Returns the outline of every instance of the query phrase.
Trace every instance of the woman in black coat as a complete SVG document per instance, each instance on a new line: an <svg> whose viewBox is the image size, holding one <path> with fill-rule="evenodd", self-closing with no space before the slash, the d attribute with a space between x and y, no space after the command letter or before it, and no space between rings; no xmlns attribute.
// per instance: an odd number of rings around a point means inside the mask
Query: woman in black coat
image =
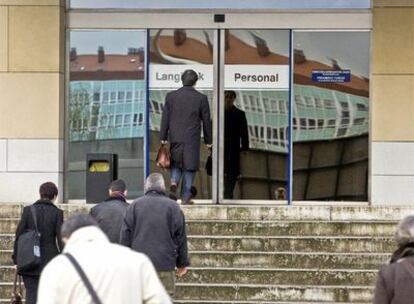
<svg viewBox="0 0 414 304"><path fill-rule="evenodd" d="M40 199L33 204L36 215L38 230L40 234L40 244L41 260L40 265L30 270L19 272L22 276L26 291L26 304L35 304L37 297L37 290L40 274L42 270L49 261L59 254L63 246L60 237L60 231L63 220L63 211L55 206L54 203L58 194L58 190L55 184L48 182L41 185L39 191ZM17 264L17 245L19 237L28 230L35 230L35 225L30 206L26 206L23 210L20 222L17 228L14 246L13 258L14 264Z"/></svg>

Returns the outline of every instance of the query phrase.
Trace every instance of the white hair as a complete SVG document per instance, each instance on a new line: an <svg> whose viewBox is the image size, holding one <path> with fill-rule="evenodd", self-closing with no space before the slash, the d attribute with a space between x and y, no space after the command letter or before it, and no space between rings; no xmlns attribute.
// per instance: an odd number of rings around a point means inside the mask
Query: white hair
<svg viewBox="0 0 414 304"><path fill-rule="evenodd" d="M164 191L166 190L165 185L164 179L161 173L152 173L147 177L145 182L144 189L145 192L151 189L158 189Z"/></svg>
<svg viewBox="0 0 414 304"><path fill-rule="evenodd" d="M413 243L414 241L414 215L409 215L401 220L398 224L396 230L395 238L397 242L400 246L405 245L409 243Z"/></svg>

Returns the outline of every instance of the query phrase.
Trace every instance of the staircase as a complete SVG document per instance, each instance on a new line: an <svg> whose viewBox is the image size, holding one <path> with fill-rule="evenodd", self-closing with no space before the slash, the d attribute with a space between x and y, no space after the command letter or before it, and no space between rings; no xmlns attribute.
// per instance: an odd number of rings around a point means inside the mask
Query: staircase
<svg viewBox="0 0 414 304"><path fill-rule="evenodd" d="M284 206L196 206L184 206L188 228L188 239L192 265L188 275L177 283L176 303L358 303L371 303L378 266L386 262L395 247L392 239L397 221L406 215L414 213L414 208L404 207L378 207ZM13 272L10 259L13 242L13 234L16 228L21 210L21 205L6 205L0 206L0 303L8 303L11 293ZM87 212L88 206L82 205L61 205L67 215L79 211Z"/></svg>

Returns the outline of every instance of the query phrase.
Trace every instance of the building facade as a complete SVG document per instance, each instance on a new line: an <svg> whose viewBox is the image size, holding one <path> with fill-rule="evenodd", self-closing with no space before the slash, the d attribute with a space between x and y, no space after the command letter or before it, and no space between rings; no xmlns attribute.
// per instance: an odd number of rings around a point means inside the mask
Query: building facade
<svg viewBox="0 0 414 304"><path fill-rule="evenodd" d="M204 166L209 152L201 146L201 168L196 180L200 198L210 202L227 202L223 197L223 94L226 89L237 93L236 106L247 114L250 150L241 156L241 175L235 191L237 201L356 201L374 204L414 204L414 168L410 159L414 130L410 123L414 93L414 54L414 2L377 0L365 7L300 9L296 8L279 8L267 11L250 8L233 9L193 8L151 12L127 5L113 10L90 1L66 3L56 0L0 0L0 125L0 183L2 187L1 202L31 201L36 197L38 185L47 180L55 181L61 189L61 201L85 200L86 152L111 152L119 155L119 175L129 183L131 198L142 194L144 175L157 170L154 161L159 142L158 135L165 94L179 86L179 75L186 68L194 68L201 75L197 88L209 97L214 129L214 170L212 179L205 173ZM216 11L225 17L222 23L214 21ZM246 24L248 15L255 17Z"/></svg>

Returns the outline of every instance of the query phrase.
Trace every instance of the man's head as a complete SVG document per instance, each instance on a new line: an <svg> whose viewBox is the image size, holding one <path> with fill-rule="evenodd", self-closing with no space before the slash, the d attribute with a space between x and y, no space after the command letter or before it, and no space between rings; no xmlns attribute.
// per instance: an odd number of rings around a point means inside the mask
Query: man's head
<svg viewBox="0 0 414 304"><path fill-rule="evenodd" d="M396 233L395 237L398 244L398 245L403 246L409 243L414 243L414 215L411 215L406 217L399 222L397 226Z"/></svg>
<svg viewBox="0 0 414 304"><path fill-rule="evenodd" d="M121 179L117 179L117 180L112 181L109 187L109 195L112 196L121 195L125 197L127 196L127 189L125 181Z"/></svg>
<svg viewBox="0 0 414 304"><path fill-rule="evenodd" d="M165 191L166 190L165 186L165 182L163 176L159 173L151 173L147 178L145 183L144 190L146 192L152 189L156 189L158 190Z"/></svg>
<svg viewBox="0 0 414 304"><path fill-rule="evenodd" d="M86 214L76 214L67 219L63 224L61 228L61 237L64 243L66 243L72 234L77 230L81 228L92 226L94 227L98 227L97 223L93 218Z"/></svg>
<svg viewBox="0 0 414 304"><path fill-rule="evenodd" d="M198 75L197 74L194 70L188 69L183 72L181 76L181 79L184 86L194 86L196 83L198 79Z"/></svg>
<svg viewBox="0 0 414 304"><path fill-rule="evenodd" d="M57 198L58 193L58 189L56 185L54 183L50 182L45 182L47 183L43 183L39 188L39 194L41 199L53 201Z"/></svg>
<svg viewBox="0 0 414 304"><path fill-rule="evenodd" d="M236 94L235 91L231 90L226 90L225 93L225 108L228 109L233 106L234 102L236 98Z"/></svg>

